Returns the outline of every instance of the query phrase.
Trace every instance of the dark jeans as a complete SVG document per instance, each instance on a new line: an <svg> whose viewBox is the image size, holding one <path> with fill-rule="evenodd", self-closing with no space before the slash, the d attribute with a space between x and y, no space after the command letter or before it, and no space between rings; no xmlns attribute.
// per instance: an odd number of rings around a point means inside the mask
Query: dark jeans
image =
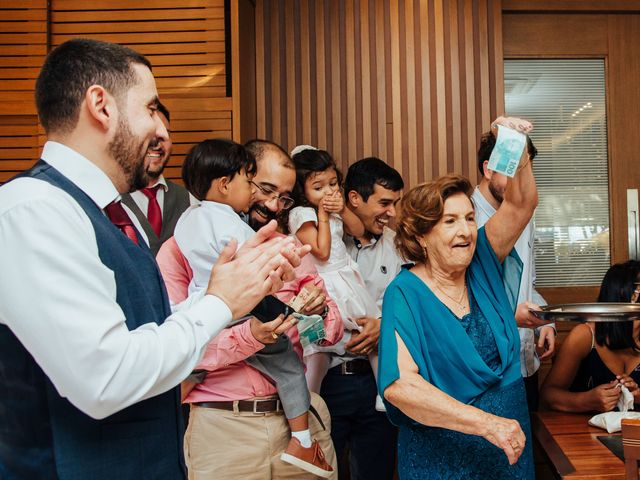
<svg viewBox="0 0 640 480"><path fill-rule="evenodd" d="M376 384L372 371L364 374L342 375L336 373L332 368L323 380L321 395L328 407L331 417L331 434L339 466L347 448L349 452L350 480L392 480L394 475L397 444L397 429L388 420L385 413L375 411ZM339 472L341 479L346 477L346 472Z"/></svg>

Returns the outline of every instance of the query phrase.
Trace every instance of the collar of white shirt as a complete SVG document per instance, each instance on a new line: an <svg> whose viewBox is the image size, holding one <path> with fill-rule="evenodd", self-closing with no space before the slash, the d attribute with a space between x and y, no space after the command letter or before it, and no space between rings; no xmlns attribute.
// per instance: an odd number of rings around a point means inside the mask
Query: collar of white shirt
<svg viewBox="0 0 640 480"><path fill-rule="evenodd" d="M241 218L239 214L235 212L231 206L227 204L224 204L219 202L208 200L203 200L199 205L207 210L218 211L222 213L227 216L232 216L230 217L237 218L235 217Z"/></svg>
<svg viewBox="0 0 640 480"><path fill-rule="evenodd" d="M152 188L153 188L158 185L161 185L163 190L166 192L168 189L168 185L166 180L163 175L160 175L157 180L151 187Z"/></svg>
<svg viewBox="0 0 640 480"><path fill-rule="evenodd" d="M120 195L110 179L101 169L85 157L72 149L60 143L52 141L47 141L44 146L41 158L47 163L57 170L85 193L102 209L112 202L119 199Z"/></svg>
<svg viewBox="0 0 640 480"><path fill-rule="evenodd" d="M478 186L476 186L473 193L472 198L476 208L482 210L482 211L488 219L495 214L496 210L483 195Z"/></svg>

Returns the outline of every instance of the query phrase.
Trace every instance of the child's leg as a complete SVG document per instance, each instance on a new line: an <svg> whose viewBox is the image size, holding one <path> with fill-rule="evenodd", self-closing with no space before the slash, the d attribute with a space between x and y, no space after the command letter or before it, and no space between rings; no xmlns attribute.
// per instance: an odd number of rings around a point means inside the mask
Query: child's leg
<svg viewBox="0 0 640 480"><path fill-rule="evenodd" d="M330 354L322 352L317 352L305 357L305 363L307 368L306 373L306 378L309 390L319 395L322 382L328 371L330 360Z"/></svg>
<svg viewBox="0 0 640 480"><path fill-rule="evenodd" d="M317 442L312 440L309 425L308 413L310 406L310 395L305 376L302 362L293 349L288 338L283 334L275 344L269 345L246 361L273 380L276 384L280 400L291 431L292 436L286 449L281 455L281 460L321 477L327 478L333 474L333 468L326 461L322 450Z"/></svg>
<svg viewBox="0 0 640 480"><path fill-rule="evenodd" d="M311 447L312 443L311 435L309 428L308 411L297 417L293 418L287 418L292 437L294 437L298 439L303 447L307 448Z"/></svg>
<svg viewBox="0 0 640 480"><path fill-rule="evenodd" d="M303 363L293 349L290 341L286 335L281 335L276 343L268 345L260 351L245 360L249 364L270 378L275 382L285 415L289 419L297 418L306 413L310 405L310 395L306 382Z"/></svg>

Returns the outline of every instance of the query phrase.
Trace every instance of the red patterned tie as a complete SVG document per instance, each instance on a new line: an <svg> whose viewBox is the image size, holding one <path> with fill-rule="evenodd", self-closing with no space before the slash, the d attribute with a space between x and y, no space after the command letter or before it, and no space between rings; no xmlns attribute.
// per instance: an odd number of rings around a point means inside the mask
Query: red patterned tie
<svg viewBox="0 0 640 480"><path fill-rule="evenodd" d="M111 222L116 226L131 240L137 245L138 244L138 240L136 232L130 218L119 201L113 202L106 206L104 210Z"/></svg>
<svg viewBox="0 0 640 480"><path fill-rule="evenodd" d="M158 237L160 236L162 228L162 213L158 202L156 197L158 188L162 186L159 184L153 187L140 189L144 195L148 197L149 201L148 205L147 218L152 228Z"/></svg>

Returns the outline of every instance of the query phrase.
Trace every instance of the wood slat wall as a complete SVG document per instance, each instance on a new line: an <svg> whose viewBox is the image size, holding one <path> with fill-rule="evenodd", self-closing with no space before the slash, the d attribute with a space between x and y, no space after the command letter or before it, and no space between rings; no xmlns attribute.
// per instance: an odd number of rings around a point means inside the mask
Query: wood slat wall
<svg viewBox="0 0 640 480"><path fill-rule="evenodd" d="M0 127L0 182L5 181L19 171L30 166L38 155L44 139L42 130L38 130L33 94L36 78L47 50L47 40L52 48L74 37L92 38L119 43L130 47L147 56L152 63L160 97L171 112L174 150L166 175L170 178L179 178L184 155L193 143L212 137L232 138L232 99L226 96L224 0L149 0L143 3L126 0L48 0L3 0L0 7Z"/></svg>
<svg viewBox="0 0 640 480"><path fill-rule="evenodd" d="M410 186L448 172L459 172L476 179L475 153L480 134L503 107L503 80L500 0L343 0L257 0L255 13L256 25L256 136L272 139L290 150L296 144L307 143L328 149L343 169L357 159L372 155L379 156L400 171Z"/></svg>
<svg viewBox="0 0 640 480"><path fill-rule="evenodd" d="M3 0L0 4L0 182L4 182L20 171L30 167L38 156L43 140L43 131L39 125L33 97L33 88L39 69L47 53L47 0Z"/></svg>

